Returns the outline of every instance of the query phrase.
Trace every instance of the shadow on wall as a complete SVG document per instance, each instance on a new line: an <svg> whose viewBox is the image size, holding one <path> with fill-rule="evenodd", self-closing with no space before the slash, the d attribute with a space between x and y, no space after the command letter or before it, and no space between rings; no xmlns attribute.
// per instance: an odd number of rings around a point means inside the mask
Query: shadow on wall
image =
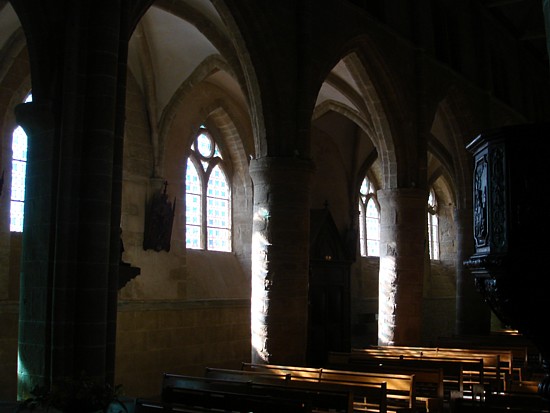
<svg viewBox="0 0 550 413"><path fill-rule="evenodd" d="M250 277L246 274L237 258L234 254L225 252L205 251L187 249L187 256L188 281L187 286L187 299L193 300L198 299L250 299L251 292L250 281Z"/></svg>

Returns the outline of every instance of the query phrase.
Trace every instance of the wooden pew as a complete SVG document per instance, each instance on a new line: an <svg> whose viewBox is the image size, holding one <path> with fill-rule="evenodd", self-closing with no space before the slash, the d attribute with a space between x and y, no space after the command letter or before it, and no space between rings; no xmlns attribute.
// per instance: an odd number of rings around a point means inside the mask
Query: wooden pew
<svg viewBox="0 0 550 413"><path fill-rule="evenodd" d="M280 365L255 363L243 362L241 364L241 370L247 371L268 372L280 375L289 374L292 380L296 380L298 379L304 381L319 382L321 377L322 368L300 366Z"/></svg>
<svg viewBox="0 0 550 413"><path fill-rule="evenodd" d="M282 382L289 382L291 379L291 373L280 373L268 371L268 372L261 371L243 370L230 369L206 367L205 370L205 377L220 380L228 380L246 382L256 383L279 384Z"/></svg>
<svg viewBox="0 0 550 413"><path fill-rule="evenodd" d="M436 347L436 355L444 355L474 357L482 356L484 360L485 376L485 380L492 380L492 386L495 391L505 391L510 385L514 377L513 356L511 349L467 349L444 347Z"/></svg>
<svg viewBox="0 0 550 413"><path fill-rule="evenodd" d="M133 413L196 413L213 412L216 411L211 409L205 408L195 407L191 407L169 403L162 402L162 401L139 398L135 400Z"/></svg>
<svg viewBox="0 0 550 413"><path fill-rule="evenodd" d="M387 346L384 348L374 348L352 349L352 353L366 355L367 354L372 356L413 360L436 360L463 361L463 384L466 390L474 385L481 384L494 387L498 386L493 382L501 377L499 366L500 364L498 355L486 354L464 354L462 355L454 353L434 352L425 351L418 347L410 347L402 348L391 346ZM484 377L489 373L489 378Z"/></svg>
<svg viewBox="0 0 550 413"><path fill-rule="evenodd" d="M444 400L448 402L452 391L458 391L462 394L474 391L475 386L483 383L483 360L470 358L432 357L419 357L418 355L382 352L367 349L357 350L352 351L353 363L374 364L412 368L433 368L442 369L443 373L444 391Z"/></svg>
<svg viewBox="0 0 550 413"><path fill-rule="evenodd" d="M539 381L529 380L525 380L517 381L517 380L512 382L512 384L509 390L512 393L521 393L538 394Z"/></svg>
<svg viewBox="0 0 550 413"><path fill-rule="evenodd" d="M346 352L329 352L326 368L342 370L397 374L402 373L415 375L415 390L416 400L419 406L424 405L422 408L429 412L442 412L444 408L444 376L442 367L434 367L398 365L392 365L380 363L365 363L361 362L361 358L354 357L352 353Z"/></svg>
<svg viewBox="0 0 550 413"><path fill-rule="evenodd" d="M279 374L288 372L291 376L291 382L296 380L308 382L314 382L342 386L352 386L354 389L355 401L354 405L357 409L362 402L369 403L369 398L367 393L361 392L360 388L364 385L367 390L372 384L380 384L385 383L386 389L387 410L398 412L415 412L417 409L415 390L415 378L413 374L369 373L330 369L280 365L246 363L242 363L244 370L261 371L273 371Z"/></svg>
<svg viewBox="0 0 550 413"><path fill-rule="evenodd" d="M251 386L244 382L208 379L209 378L165 373L162 380L161 402L165 405L172 405L181 408L189 408L216 409L224 411L277 413L284 412L309 413L314 411L309 401L311 392L294 389L283 389L276 386L260 385ZM333 398L341 397L337 393L333 392Z"/></svg>
<svg viewBox="0 0 550 413"><path fill-rule="evenodd" d="M467 399L462 397L455 398L450 405L450 412L453 413L546 413L550 412L550 402L537 395L527 394L497 393L490 393L480 400Z"/></svg>
<svg viewBox="0 0 550 413"><path fill-rule="evenodd" d="M476 358L482 357L484 361L484 378L493 389L495 391L504 391L509 387L514 376L513 357L513 352L509 349L495 349L495 348L478 349L443 347L415 347L425 355L438 357L442 356ZM393 348L405 348L407 347L391 346Z"/></svg>
<svg viewBox="0 0 550 413"><path fill-rule="evenodd" d="M267 373L279 376L288 374L291 377L284 384L315 389L333 388L338 389L343 388L353 392L353 402L354 410L378 412L388 412L387 390L387 386L385 382L367 383L354 384L350 383L342 384L327 384L321 382L321 369L296 366L286 366L258 364L242 362L242 371L245 373Z"/></svg>
<svg viewBox="0 0 550 413"><path fill-rule="evenodd" d="M400 353L404 352L408 355L422 357L426 357L477 358L483 358L484 368L484 378L487 391L505 391L510 385L513 375L513 356L511 350L493 349L488 349L484 350L478 349L468 349L444 347L425 347L397 346L394 345L390 346L371 346L370 348L392 352L396 351Z"/></svg>
<svg viewBox="0 0 550 413"><path fill-rule="evenodd" d="M499 343L498 337L493 337L494 342L472 341L471 337L452 336L448 337L439 337L435 342L434 347L455 348L486 351L484 350L496 351L511 352L511 381L521 381L527 378L527 374L529 369L529 355L530 353L529 346L524 343ZM505 357L501 356L501 362L506 362Z"/></svg>
<svg viewBox="0 0 550 413"><path fill-rule="evenodd" d="M531 340L516 332L490 332L492 333L482 335L476 334L441 336L434 341L434 345L445 347L487 348L500 348L511 349L514 354L514 359L515 367L520 367L529 369L533 364L537 366L540 365L541 359L540 352Z"/></svg>
<svg viewBox="0 0 550 413"><path fill-rule="evenodd" d="M418 408L416 401L415 386L415 378L414 374L381 373L367 372L356 372L347 370L323 369L321 376L321 383L353 385L364 383L386 383L388 410L399 412L416 412Z"/></svg>
<svg viewBox="0 0 550 413"><path fill-rule="evenodd" d="M290 393L302 398L315 412L353 412L353 389L349 388L333 386L322 386L317 383L303 382L307 384L303 386L302 382L290 380L290 374L280 375L275 373L226 369L207 367L205 370L205 377L212 379L236 381L242 383L246 383L255 390L258 389L271 395L276 396L280 394L287 397Z"/></svg>

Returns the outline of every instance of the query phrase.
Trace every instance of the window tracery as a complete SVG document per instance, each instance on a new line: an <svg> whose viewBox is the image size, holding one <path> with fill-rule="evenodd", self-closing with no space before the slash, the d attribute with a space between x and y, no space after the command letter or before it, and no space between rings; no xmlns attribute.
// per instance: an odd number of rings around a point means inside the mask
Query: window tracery
<svg viewBox="0 0 550 413"><path fill-rule="evenodd" d="M359 203L359 216L360 238L360 250L362 256L379 256L380 228L380 209L376 194L376 190L372 182L366 176L362 182L360 190Z"/></svg>
<svg viewBox="0 0 550 413"><path fill-rule="evenodd" d="M440 255L439 244L439 229L438 208L437 199L434 192L433 188L429 191L428 204L428 212L427 216L428 224L428 231L429 251L430 259L435 260L439 260Z"/></svg>
<svg viewBox="0 0 550 413"><path fill-rule="evenodd" d="M25 192L26 169L27 161L27 136L22 127L18 126L13 132L12 137L12 159L11 182L10 222L10 232L23 232ZM31 92L24 101L26 103L33 101Z"/></svg>
<svg viewBox="0 0 550 413"><path fill-rule="evenodd" d="M190 154L187 160L186 177L186 247L193 249L202 249L220 251L231 251L231 196L230 183L224 167L224 161L218 145L205 126L201 126L191 147Z"/></svg>

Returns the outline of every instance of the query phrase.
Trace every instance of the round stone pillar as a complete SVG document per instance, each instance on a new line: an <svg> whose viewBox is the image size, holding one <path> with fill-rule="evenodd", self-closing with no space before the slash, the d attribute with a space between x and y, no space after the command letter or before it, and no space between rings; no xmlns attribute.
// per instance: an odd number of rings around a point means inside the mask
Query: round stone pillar
<svg viewBox="0 0 550 413"><path fill-rule="evenodd" d="M118 271L120 255L120 223L127 46L129 26L127 5L123 2L102 2L101 6L89 7L75 3L75 7L57 8L55 14L38 16L29 2L18 2L18 14L28 15L27 23L40 16L41 25L23 26L27 37L32 76L33 102L16 106L16 120L28 134L28 154L21 270L18 378L18 398L25 398L35 385L52 387L66 380L78 380L82 373L95 382L113 384L115 361Z"/></svg>
<svg viewBox="0 0 550 413"><path fill-rule="evenodd" d="M252 277L251 314L252 362L304 365L306 358L308 315L308 295L310 196L311 175L313 170L311 162L292 158L262 158L251 161L250 172L254 185L254 210L252 244Z"/></svg>
<svg viewBox="0 0 550 413"><path fill-rule="evenodd" d="M421 339L423 286L423 279L425 259L424 252L426 239L427 211L427 191L413 188L407 189L381 190L377 192L378 200L380 204L380 254L378 341L379 345L418 345Z"/></svg>
<svg viewBox="0 0 550 413"><path fill-rule="evenodd" d="M22 398L28 397L33 388L44 383L50 377L52 360L51 325L51 310L53 303L51 252L54 248L54 241L51 236L51 223L56 196L55 187L56 177L52 168L46 166L53 163L55 158L54 127L54 115L50 104L31 102L18 105L16 109L16 117L18 122L24 129L28 137L28 150L26 176L24 232L21 262L18 345L18 395Z"/></svg>

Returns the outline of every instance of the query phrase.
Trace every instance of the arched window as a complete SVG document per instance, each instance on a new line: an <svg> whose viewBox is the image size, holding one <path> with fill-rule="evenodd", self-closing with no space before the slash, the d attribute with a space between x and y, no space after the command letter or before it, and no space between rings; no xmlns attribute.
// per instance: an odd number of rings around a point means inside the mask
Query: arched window
<svg viewBox="0 0 550 413"><path fill-rule="evenodd" d="M231 251L231 200L230 185L224 167L224 161L214 139L205 127L201 126L191 148L189 157L187 161L186 180L186 248L203 249L219 251Z"/></svg>
<svg viewBox="0 0 550 413"><path fill-rule="evenodd" d="M428 212L427 216L428 228L429 252L430 258L433 260L439 260L439 240L438 217L438 209L437 200L433 188L429 191L428 206Z"/></svg>
<svg viewBox="0 0 550 413"><path fill-rule="evenodd" d="M365 176L360 189L359 204L360 249L362 256L379 256L380 226L380 218L379 205L376 196L376 191L371 181Z"/></svg>
<svg viewBox="0 0 550 413"><path fill-rule="evenodd" d="M27 136L22 127L18 126L14 131L12 135L12 160L11 183L10 225L10 232L23 232L25 191L26 168L27 160ZM25 100L25 103L32 101L32 94L29 94Z"/></svg>

